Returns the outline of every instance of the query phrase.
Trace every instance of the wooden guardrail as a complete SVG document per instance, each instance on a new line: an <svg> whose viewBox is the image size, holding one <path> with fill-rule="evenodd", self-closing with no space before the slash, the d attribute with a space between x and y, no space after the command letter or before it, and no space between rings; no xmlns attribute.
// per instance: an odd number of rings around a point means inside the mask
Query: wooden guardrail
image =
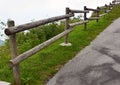
<svg viewBox="0 0 120 85"><path fill-rule="evenodd" d="M5 28L5 32L7 35L11 35L25 30L31 29L38 26L46 24L52 22L60 20L74 16L73 14L65 14L67 15L58 16L54 17L41 20L30 23L25 24L17 26L13 26L6 29Z"/></svg>
<svg viewBox="0 0 120 85"><path fill-rule="evenodd" d="M105 5L102 9L98 7L97 8L97 9L88 8L85 6L84 5L84 10L75 10L68 8L66 8L66 14L64 15L53 17L37 21L21 25L17 26L15 26L15 24L13 20L9 20L7 24L8 24L8 28L5 29L5 33L10 37L10 42L12 58L9 63L10 67L13 67L14 79L15 82L14 85L21 85L19 65L22 61L28 58L32 55L43 49L48 46L52 43L64 36L65 36L65 44L68 44L69 42L68 37L69 33L73 30L73 27L83 24L84 24L84 28L86 31L87 26L87 22L90 20L96 20L98 23L99 18L106 15L106 14L111 11L108 11L107 12L107 7L110 10L111 10L113 6L114 7L116 2L115 1L109 4L110 5ZM45 25L45 24L60 20L63 20L61 19L65 19L65 31L63 31L63 32L48 40L33 48L27 51L20 55L19 56L17 50L16 33L17 33L22 31L31 29L38 26ZM83 13L84 15L84 20L79 22L71 23L70 25L69 20L69 18L74 16L75 13ZM89 11L94 11L98 14L97 15L96 17L88 18L87 17L87 13L89 13ZM103 8L105 10L104 13L104 14L99 15L99 13Z"/></svg>

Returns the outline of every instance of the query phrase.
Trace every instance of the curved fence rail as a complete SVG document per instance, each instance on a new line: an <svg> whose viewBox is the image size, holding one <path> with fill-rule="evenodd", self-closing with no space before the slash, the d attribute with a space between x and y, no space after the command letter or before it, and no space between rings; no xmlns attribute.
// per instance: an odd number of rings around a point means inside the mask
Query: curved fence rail
<svg viewBox="0 0 120 85"><path fill-rule="evenodd" d="M5 29L5 33L10 37L10 42L12 58L9 63L10 67L13 67L13 69L15 85L21 85L20 75L19 64L24 60L28 58L32 55L43 49L48 46L52 43L64 36L65 36L65 38L64 45L65 43L66 47L69 42L68 37L69 33L73 30L73 27L83 24L84 24L84 30L88 29L87 28L87 24L89 21L90 20L96 20L96 22L98 22L100 17L104 16L109 12L110 12L115 5L120 3L120 2L119 2L115 0L113 2L108 5L105 4L105 6L101 8L97 7L97 9L87 8L89 7L84 6L84 10L76 10L68 8L66 8L66 14L64 15L53 17L46 19L41 20L29 23L17 26L14 25L14 21L13 20L9 20L8 23L8 28ZM64 19L65 19L65 31L64 31L61 33L50 39L35 47L27 51L20 55L18 55L17 50L16 33L26 30L33 29L31 28L39 26L50 23L56 21L60 20ZM84 15L84 20L79 22L77 22L70 24L69 22L69 18L74 16L75 13L83 13ZM89 13L89 11L93 11L97 14L96 15L95 17L87 18L87 13ZM100 10L101 11L104 10L104 13L103 14L99 14Z"/></svg>

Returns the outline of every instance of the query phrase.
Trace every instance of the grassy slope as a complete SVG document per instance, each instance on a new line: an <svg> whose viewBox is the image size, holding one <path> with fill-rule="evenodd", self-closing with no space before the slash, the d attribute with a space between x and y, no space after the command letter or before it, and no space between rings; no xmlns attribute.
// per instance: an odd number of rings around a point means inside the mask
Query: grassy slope
<svg viewBox="0 0 120 85"><path fill-rule="evenodd" d="M120 6L118 6L114 8L105 18L103 16L99 21L99 23L96 23L96 21L90 21L87 26L87 30L85 32L83 29L83 25L76 27L75 27L74 31L70 33L69 39L72 44L72 46L70 47L63 47L59 45L59 44L63 42L64 40L63 38L54 43L40 52L36 54L22 63L21 62L20 68L21 66L21 73L22 85L44 85L44 84L47 80L48 79L58 71L61 66L62 66L72 58L81 50L86 46L89 45L92 40L102 31L115 19L119 17L120 17ZM13 83L13 80L12 69L10 69L7 65L8 60L9 62L10 57L9 50L5 49L5 47L1 47L3 48L0 48L0 80L11 82Z"/></svg>

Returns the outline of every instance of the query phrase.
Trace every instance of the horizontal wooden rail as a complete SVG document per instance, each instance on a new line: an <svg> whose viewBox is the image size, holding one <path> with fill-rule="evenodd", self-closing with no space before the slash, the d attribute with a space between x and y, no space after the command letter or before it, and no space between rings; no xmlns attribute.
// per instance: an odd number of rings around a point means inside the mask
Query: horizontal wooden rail
<svg viewBox="0 0 120 85"><path fill-rule="evenodd" d="M113 4L110 4L109 7L113 7Z"/></svg>
<svg viewBox="0 0 120 85"><path fill-rule="evenodd" d="M99 7L99 11L103 10L104 9Z"/></svg>
<svg viewBox="0 0 120 85"><path fill-rule="evenodd" d="M45 19L33 22L21 25L13 27L7 28L5 30L6 35L11 35L25 30L31 29L35 27L39 27L38 26L46 24L51 22L60 20L68 18L74 16L74 14L65 14L67 15L58 16Z"/></svg>
<svg viewBox="0 0 120 85"><path fill-rule="evenodd" d="M110 3L109 5L105 4L105 7L113 7L113 4Z"/></svg>
<svg viewBox="0 0 120 85"><path fill-rule="evenodd" d="M98 16L100 17L104 16L108 13L105 13L100 15Z"/></svg>
<svg viewBox="0 0 120 85"><path fill-rule="evenodd" d="M87 20L96 20L100 18L98 17L90 17L92 18L87 18Z"/></svg>
<svg viewBox="0 0 120 85"><path fill-rule="evenodd" d="M109 7L106 3L105 6L105 7Z"/></svg>
<svg viewBox="0 0 120 85"><path fill-rule="evenodd" d="M44 48L48 46L54 42L59 39L73 30L73 28L69 28L71 29L68 29L64 31L56 36L50 39L35 47L29 50L22 54L11 60L10 61L9 65L12 67L18 64L22 61L28 58L32 55L36 53Z"/></svg>
<svg viewBox="0 0 120 85"><path fill-rule="evenodd" d="M86 10L94 11L98 11L99 13L99 10L90 8L86 8Z"/></svg>
<svg viewBox="0 0 120 85"><path fill-rule="evenodd" d="M115 1L118 3L120 3L120 1Z"/></svg>
<svg viewBox="0 0 120 85"><path fill-rule="evenodd" d="M117 4L113 3L112 3L113 6Z"/></svg>
<svg viewBox="0 0 120 85"><path fill-rule="evenodd" d="M101 7L103 8L99 8L99 12L105 10L103 9L107 9L107 7Z"/></svg>
<svg viewBox="0 0 120 85"><path fill-rule="evenodd" d="M105 6L101 8L99 8L99 11L103 11L103 10L108 8L109 7L113 7L111 5L109 6L108 4L105 8ZM109 9L112 10L112 8Z"/></svg>
<svg viewBox="0 0 120 85"><path fill-rule="evenodd" d="M81 10L76 10L70 9L70 12L75 13L89 13L89 11L87 10L83 10L85 11Z"/></svg>
<svg viewBox="0 0 120 85"><path fill-rule="evenodd" d="M70 24L71 29L72 28L74 28L72 27L77 26L88 22L88 20L83 21L77 22Z"/></svg>
<svg viewBox="0 0 120 85"><path fill-rule="evenodd" d="M108 10L106 11L107 13L111 11L112 10Z"/></svg>
<svg viewBox="0 0 120 85"><path fill-rule="evenodd" d="M120 2L120 1L116 0L115 2Z"/></svg>
<svg viewBox="0 0 120 85"><path fill-rule="evenodd" d="M113 5L116 1L112 1Z"/></svg>

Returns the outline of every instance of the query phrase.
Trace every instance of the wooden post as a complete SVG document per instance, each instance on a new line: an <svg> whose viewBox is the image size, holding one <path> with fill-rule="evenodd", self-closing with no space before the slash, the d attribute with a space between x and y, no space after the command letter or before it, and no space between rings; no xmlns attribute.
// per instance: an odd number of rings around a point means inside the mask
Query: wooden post
<svg viewBox="0 0 120 85"><path fill-rule="evenodd" d="M97 15L98 18L99 16L99 11L96 11ZM100 19L96 19L96 22L100 21L98 20ZM99 7L97 7L97 10L99 10Z"/></svg>
<svg viewBox="0 0 120 85"><path fill-rule="evenodd" d="M112 8L113 8L113 4L111 3L110 3Z"/></svg>
<svg viewBox="0 0 120 85"><path fill-rule="evenodd" d="M84 15L84 21L88 20L87 19L87 13L85 12ZM85 31L87 27L87 23L84 23L84 29ZM85 5L84 7L84 12L85 10L86 12L87 7Z"/></svg>
<svg viewBox="0 0 120 85"><path fill-rule="evenodd" d="M105 13L107 13L107 5L105 4L104 14Z"/></svg>
<svg viewBox="0 0 120 85"><path fill-rule="evenodd" d="M65 23L65 30L69 29L69 18L66 18ZM70 34L66 34L65 39L65 44L68 44L69 43L68 36ZM70 10L69 8L66 8L66 14L69 14Z"/></svg>
<svg viewBox="0 0 120 85"><path fill-rule="evenodd" d="M105 3L104 9L104 13L107 13L107 10L106 5ZM105 14L104 17L105 19Z"/></svg>
<svg viewBox="0 0 120 85"><path fill-rule="evenodd" d="M18 55L17 50L16 36L15 34L12 35L8 37L10 37L10 41L11 51L12 59L13 59ZM20 79L20 75L19 64L13 67L14 79L14 85L20 85L21 83ZM10 27L13 27L15 25L13 20L8 20L7 24L9 28Z"/></svg>
<svg viewBox="0 0 120 85"><path fill-rule="evenodd" d="M113 8L115 5L115 1L112 1Z"/></svg>
<svg viewBox="0 0 120 85"><path fill-rule="evenodd" d="M110 8L112 11L113 6L112 2L111 4L110 2Z"/></svg>
<svg viewBox="0 0 120 85"><path fill-rule="evenodd" d="M109 8L107 9L111 10L111 3L109 3Z"/></svg>
<svg viewBox="0 0 120 85"><path fill-rule="evenodd" d="M113 0L115 1L112 1L113 7L115 6L115 2L117 1Z"/></svg>

